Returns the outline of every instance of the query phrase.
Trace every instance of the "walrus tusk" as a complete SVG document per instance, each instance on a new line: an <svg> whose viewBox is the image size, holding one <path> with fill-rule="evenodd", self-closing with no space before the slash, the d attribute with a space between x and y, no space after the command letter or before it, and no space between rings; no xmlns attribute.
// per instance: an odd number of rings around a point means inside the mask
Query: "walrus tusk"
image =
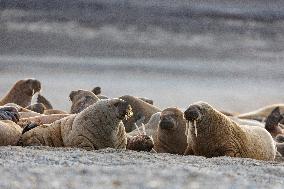
<svg viewBox="0 0 284 189"><path fill-rule="evenodd" d="M194 120L193 123L195 130L195 134L197 138L197 133L196 120Z"/></svg>
<svg viewBox="0 0 284 189"><path fill-rule="evenodd" d="M144 135L146 135L146 131L144 123L143 122L141 128L142 126L142 131Z"/></svg>
<svg viewBox="0 0 284 189"><path fill-rule="evenodd" d="M135 126L139 134L141 134L140 130L136 123L134 123Z"/></svg>

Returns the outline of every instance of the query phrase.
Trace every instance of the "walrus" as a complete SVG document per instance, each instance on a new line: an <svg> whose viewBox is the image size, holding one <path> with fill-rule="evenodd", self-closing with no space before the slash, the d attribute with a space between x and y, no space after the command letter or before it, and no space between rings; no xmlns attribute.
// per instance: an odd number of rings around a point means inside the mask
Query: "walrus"
<svg viewBox="0 0 284 189"><path fill-rule="evenodd" d="M283 125L284 121L284 116L280 113L280 109L281 108L277 107L276 108L272 110L272 112L268 116L265 123L265 128L272 136L273 137L277 137L275 136L280 135L284 134L284 129L280 126Z"/></svg>
<svg viewBox="0 0 284 189"><path fill-rule="evenodd" d="M32 117L24 118L20 118L18 123L17 124L22 128L23 128L32 123L39 125L46 124L50 124L58 120L71 115L72 114L53 114L49 115L41 115Z"/></svg>
<svg viewBox="0 0 284 189"><path fill-rule="evenodd" d="M32 111L42 114L43 114L46 109L45 105L41 103L34 103L36 104L32 104L26 107L25 108Z"/></svg>
<svg viewBox="0 0 284 189"><path fill-rule="evenodd" d="M27 118L36 116L40 116L41 114L28 109L20 106L14 103L7 103L9 104L5 104L5 106L8 106L16 108L20 116L20 118Z"/></svg>
<svg viewBox="0 0 284 189"><path fill-rule="evenodd" d="M187 144L186 128L187 121L184 119L183 112L177 108L167 108L161 112L160 121L158 125L156 139L154 139L154 150L159 153L167 153L178 154L183 155L188 145Z"/></svg>
<svg viewBox="0 0 284 189"><path fill-rule="evenodd" d="M48 110L44 110L43 114L47 115L58 114L68 114L66 111L54 109L46 109Z"/></svg>
<svg viewBox="0 0 284 189"><path fill-rule="evenodd" d="M264 121L272 111L273 110L277 107L279 107L279 111L282 112L284 112L284 104L274 104L272 105L266 106L262 108L258 109L257 110L242 114L241 114L237 116L238 118L247 119L252 119L260 121Z"/></svg>
<svg viewBox="0 0 284 189"><path fill-rule="evenodd" d="M108 100L101 100L85 109L81 112L56 121L49 125L40 125L24 133L21 137L18 144L24 146L39 146L37 145L59 147L76 147L83 148L87 150L95 150L109 147L112 148L119 148L126 149L127 140L126 133L122 121L126 117L130 117L132 113L131 110L131 106L126 102L120 99L110 99Z"/></svg>
<svg viewBox="0 0 284 189"><path fill-rule="evenodd" d="M19 121L19 115L15 107L8 107L3 106L5 107L0 107L0 146L12 145L16 145L21 135L22 129L19 125L15 124Z"/></svg>
<svg viewBox="0 0 284 189"><path fill-rule="evenodd" d="M132 136L133 137L138 135L142 133L146 134L154 139L156 139L158 126L159 125L161 112L156 112L158 113L153 114L147 124L143 125L128 133L127 134L128 136ZM138 126L140 124L134 123ZM138 121L140 121L139 119ZM144 119L143 120L144 122ZM154 142L155 144L155 141Z"/></svg>
<svg viewBox="0 0 284 189"><path fill-rule="evenodd" d="M99 101L99 98L93 93L89 91L82 90L78 90L76 91L72 91L69 95L69 97L72 102L72 104L70 112L71 114L75 114L80 112L82 111L89 106Z"/></svg>
<svg viewBox="0 0 284 189"><path fill-rule="evenodd" d="M189 125L187 137L188 137L188 141L191 141L191 145L194 155L198 155L208 157L226 156L248 158L260 160L274 160L276 155L276 146L271 135L263 128L256 126L251 126L239 125L220 112L204 102L198 102L190 105L184 113L184 118L188 121Z"/></svg>
<svg viewBox="0 0 284 189"><path fill-rule="evenodd" d="M136 128L135 124L139 119L144 118L144 119L143 123L146 124L150 119L152 115L158 112L162 112L161 111L159 108L152 105L136 97L128 95L127 95L119 97L119 98L124 100L130 104L132 108L133 114L133 115L130 119L124 120L123 121L124 125L126 129L126 132L130 132Z"/></svg>
<svg viewBox="0 0 284 189"><path fill-rule="evenodd" d="M23 79L25 80L20 80L15 83L10 90L0 101L0 107L2 104L2 106L8 103L14 103L19 105L23 107L26 107L30 105L31 103L32 97L35 93L40 91L41 89L41 82L35 79Z"/></svg>
<svg viewBox="0 0 284 189"><path fill-rule="evenodd" d="M43 96L40 94L38 94L37 99L37 103L42 103L45 107L47 109L53 109L53 107L49 101Z"/></svg>
<svg viewBox="0 0 284 189"><path fill-rule="evenodd" d="M92 92L96 95L100 95L101 93L101 87L97 86L99 87L94 87L92 90Z"/></svg>

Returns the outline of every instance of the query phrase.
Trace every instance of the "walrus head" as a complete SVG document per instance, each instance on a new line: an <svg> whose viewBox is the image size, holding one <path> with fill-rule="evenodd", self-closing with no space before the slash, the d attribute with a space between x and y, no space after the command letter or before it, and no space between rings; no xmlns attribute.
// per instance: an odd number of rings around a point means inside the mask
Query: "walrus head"
<svg viewBox="0 0 284 189"><path fill-rule="evenodd" d="M187 123L185 119L184 120L183 112L177 108L172 107L174 108L167 108L162 111L160 115L160 121L158 127L155 147L155 151L160 152L178 154L183 154L186 149L187 145L187 137L185 134L186 127Z"/></svg>
<svg viewBox="0 0 284 189"><path fill-rule="evenodd" d="M189 106L184 113L184 117L188 122L187 132L186 135L193 129L196 137L198 132L204 132L211 130L213 126L218 126L223 124L217 123L217 122L221 121L230 122L229 118L220 112L216 110L211 106L207 103L203 102L198 102Z"/></svg>
<svg viewBox="0 0 284 189"><path fill-rule="evenodd" d="M117 101L113 104L116 108L116 112L117 118L121 119L122 121L125 118L130 118L133 114L132 109L129 103L125 101L120 99L116 99Z"/></svg>
<svg viewBox="0 0 284 189"><path fill-rule="evenodd" d="M20 80L16 83L14 87L21 91L26 95L29 96L33 96L35 93L40 91L41 89L41 85L40 81L39 81L35 79L26 79L24 80Z"/></svg>
<svg viewBox="0 0 284 189"><path fill-rule="evenodd" d="M98 87L94 87L92 91L95 95L100 95L101 93L101 87L97 86Z"/></svg>
<svg viewBox="0 0 284 189"><path fill-rule="evenodd" d="M178 120L180 116L181 119L183 115L181 113L177 108L168 108L164 110L161 113L159 125L159 128L165 130L173 130L177 129L178 125L177 124L177 120Z"/></svg>
<svg viewBox="0 0 284 189"><path fill-rule="evenodd" d="M80 112L91 105L99 101L99 98L93 93L89 91L82 90L78 90L76 91L71 91L71 93L69 95L70 100L72 101L72 105L71 108L70 113L75 114Z"/></svg>
<svg viewBox="0 0 284 189"><path fill-rule="evenodd" d="M276 107L270 114L266 119L265 128L271 135L275 137L276 136L279 134L283 134L282 128L281 128L279 124L282 124L284 120L282 119L284 118L282 114L280 112L280 108L278 107Z"/></svg>

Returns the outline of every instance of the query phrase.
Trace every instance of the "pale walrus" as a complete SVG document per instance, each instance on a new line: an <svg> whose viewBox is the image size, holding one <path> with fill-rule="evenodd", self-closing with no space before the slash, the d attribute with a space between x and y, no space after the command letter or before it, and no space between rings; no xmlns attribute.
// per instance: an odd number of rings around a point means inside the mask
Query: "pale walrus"
<svg viewBox="0 0 284 189"><path fill-rule="evenodd" d="M154 138L154 150L159 153L167 153L178 154L183 155L187 147L187 137L185 133L186 129L186 125L187 123L185 119L184 120L183 112L177 108L167 108L161 112L160 121L157 130L157 135L155 140Z"/></svg>
<svg viewBox="0 0 284 189"><path fill-rule="evenodd" d="M190 106L184 113L185 118L189 121L188 136L188 140L191 141L191 145L194 155L199 155L207 157L227 156L236 157L249 158L261 160L274 160L276 153L276 147L272 137L266 130L257 126L251 126L239 125L206 103L202 102L198 102Z"/></svg>
<svg viewBox="0 0 284 189"><path fill-rule="evenodd" d="M93 92L82 90L78 90L76 91L72 91L69 96L69 97L72 102L72 104L70 112L71 114L75 114L80 112L84 110L84 109L97 102L99 99Z"/></svg>
<svg viewBox="0 0 284 189"><path fill-rule="evenodd" d="M136 128L135 123L142 118L144 118L144 119L143 123L146 124L150 119L152 115L158 112L160 112L162 111L158 108L136 97L128 95L126 95L119 97L119 98L124 100L130 104L132 108L133 112L133 116L130 119L124 120L123 121L124 124L126 129L126 132L130 132Z"/></svg>
<svg viewBox="0 0 284 189"><path fill-rule="evenodd" d="M32 97L35 93L40 91L41 89L41 82L35 79L24 79L26 80L21 80L17 81L6 95L6 96L1 99L0 101L0 105L4 105L8 103L14 103L19 105L23 107L26 107L30 105L31 103Z"/></svg>
<svg viewBox="0 0 284 189"><path fill-rule="evenodd" d="M108 100L102 100L90 106L78 114L71 115L67 117L54 122L50 125L41 125L26 132L22 135L19 144L24 146L35 145L40 145L58 147L77 147L89 150L93 150L110 147L113 148L126 148L127 140L126 133L122 121L122 119L131 115L131 108L128 103L120 99L112 99Z"/></svg>
<svg viewBox="0 0 284 189"><path fill-rule="evenodd" d="M0 110L0 146L12 145L16 145L21 135L22 129L19 125L15 124L17 123L19 119L19 115L17 111L14 107L1 107Z"/></svg>
<svg viewBox="0 0 284 189"><path fill-rule="evenodd" d="M284 112L284 104L275 104L271 105L258 109L254 111L238 115L237 117L239 118L246 119L252 119L260 121L264 121L272 111L273 110L277 107L279 107L280 112Z"/></svg>

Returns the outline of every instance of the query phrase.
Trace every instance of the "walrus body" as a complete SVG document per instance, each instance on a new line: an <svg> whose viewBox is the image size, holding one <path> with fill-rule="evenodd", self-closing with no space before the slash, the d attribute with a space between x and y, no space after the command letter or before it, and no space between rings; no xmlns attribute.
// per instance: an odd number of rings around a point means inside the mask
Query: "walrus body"
<svg viewBox="0 0 284 189"><path fill-rule="evenodd" d="M154 139L154 150L159 153L161 153L184 154L185 151L187 147L187 137L185 133L186 129L186 125L187 123L185 119L184 120L183 112L176 108L167 108L161 112L160 121L158 125L156 139Z"/></svg>
<svg viewBox="0 0 284 189"><path fill-rule="evenodd" d="M272 111L277 107L279 107L280 111L280 112L284 112L284 104L275 104L271 105L258 109L254 111L238 115L237 117L243 119L252 119L256 120L261 121L265 120Z"/></svg>
<svg viewBox="0 0 284 189"><path fill-rule="evenodd" d="M37 80L33 79L24 79L26 80L21 80L17 81L6 95L6 96L1 99L0 102L0 106L2 106L8 103L14 103L23 107L26 107L30 105L31 103L32 97L36 92L40 91L41 87L41 83Z"/></svg>
<svg viewBox="0 0 284 189"><path fill-rule="evenodd" d="M158 108L136 97L128 95L126 95L118 98L124 100L130 104L132 108L133 112L133 116L130 119L124 120L123 121L124 124L126 129L126 132L130 132L136 129L135 123L142 118L145 120L141 123L145 124L149 121L152 115L158 112L160 112L162 111Z"/></svg>
<svg viewBox="0 0 284 189"><path fill-rule="evenodd" d="M40 94L38 94L37 101L37 103L42 103L44 105L46 109L53 109L53 107L49 101L43 96Z"/></svg>
<svg viewBox="0 0 284 189"><path fill-rule="evenodd" d="M11 145L13 146L18 144L17 143L20 137L22 132L22 128L18 125L12 121L8 120L0 120L0 146L4 146Z"/></svg>
<svg viewBox="0 0 284 189"><path fill-rule="evenodd" d="M97 102L99 99L93 92L82 90L78 90L76 91L72 91L69 96L69 97L72 102L72 104L70 112L71 114L75 114L80 112L84 110L84 109Z"/></svg>
<svg viewBox="0 0 284 189"><path fill-rule="evenodd" d="M251 126L239 125L206 103L200 102L189 106L189 107L184 113L185 118L189 121L190 125L188 132L188 140L192 142L192 148L195 155L199 155L207 157L228 156L234 157L251 158L261 160L274 160L276 153L275 143L269 133L264 129L257 126Z"/></svg>
<svg viewBox="0 0 284 189"><path fill-rule="evenodd" d="M59 147L77 147L92 150L110 147L113 148L126 148L127 139L125 130L121 120L131 112L129 104L124 101L119 99L113 99L109 100L104 100L90 106L80 113L68 116L55 122L50 125L42 125L30 130L23 134L19 142L22 146L39 145Z"/></svg>

